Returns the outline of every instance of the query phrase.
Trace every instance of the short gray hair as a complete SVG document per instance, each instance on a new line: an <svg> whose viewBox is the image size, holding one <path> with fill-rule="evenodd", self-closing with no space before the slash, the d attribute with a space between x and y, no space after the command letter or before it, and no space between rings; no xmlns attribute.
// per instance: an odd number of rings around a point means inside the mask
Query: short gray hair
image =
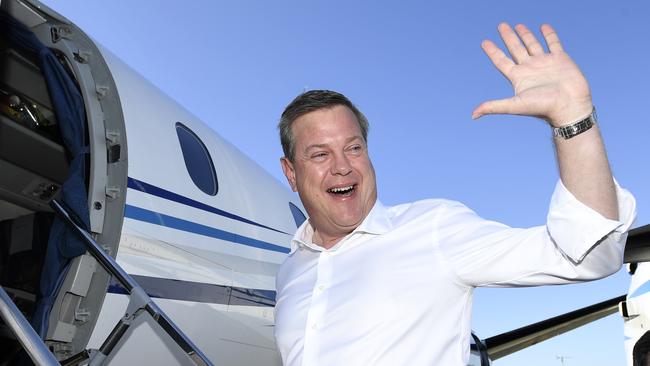
<svg viewBox="0 0 650 366"><path fill-rule="evenodd" d="M292 125L295 120L306 114L317 110L334 107L340 105L348 107L353 113L356 118L364 140L367 144L367 138L369 127L367 119L346 96L340 93L328 90L311 90L298 95L285 109L281 116L278 126L282 146L285 157L293 162L295 151L295 141L292 132Z"/></svg>

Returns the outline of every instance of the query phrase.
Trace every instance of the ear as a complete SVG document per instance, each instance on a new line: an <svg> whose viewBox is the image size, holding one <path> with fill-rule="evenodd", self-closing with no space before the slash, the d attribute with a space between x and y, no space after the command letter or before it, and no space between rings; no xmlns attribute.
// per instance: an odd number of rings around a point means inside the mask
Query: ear
<svg viewBox="0 0 650 366"><path fill-rule="evenodd" d="M290 160L283 156L280 160L283 171L286 177L289 184L294 192L297 192L296 178L295 174L295 170L293 164Z"/></svg>

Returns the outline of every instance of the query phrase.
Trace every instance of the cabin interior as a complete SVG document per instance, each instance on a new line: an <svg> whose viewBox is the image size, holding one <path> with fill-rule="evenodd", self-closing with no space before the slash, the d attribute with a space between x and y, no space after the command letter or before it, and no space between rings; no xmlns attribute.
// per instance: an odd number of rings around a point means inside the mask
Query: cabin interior
<svg viewBox="0 0 650 366"><path fill-rule="evenodd" d="M48 238L54 215L48 203L59 191L67 175L68 161L44 77L33 55L22 53L10 46L4 34L0 34L0 251L0 283L27 319L31 320L35 307ZM14 335L0 319L0 365L10 365L21 348Z"/></svg>

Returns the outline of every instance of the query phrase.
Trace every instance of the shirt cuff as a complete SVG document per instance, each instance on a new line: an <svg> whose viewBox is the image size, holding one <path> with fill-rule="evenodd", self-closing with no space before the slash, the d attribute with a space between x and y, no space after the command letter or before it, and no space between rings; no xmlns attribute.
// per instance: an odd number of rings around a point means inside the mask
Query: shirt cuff
<svg viewBox="0 0 650 366"><path fill-rule="evenodd" d="M620 187L618 183L614 178L615 189L618 201L619 221L608 219L578 200L563 184L559 179L551 200L547 222L547 227L549 234L560 250L576 262L580 262L593 247L607 237L620 245L622 251L624 247L625 235L633 223L636 216L636 202L630 192Z"/></svg>

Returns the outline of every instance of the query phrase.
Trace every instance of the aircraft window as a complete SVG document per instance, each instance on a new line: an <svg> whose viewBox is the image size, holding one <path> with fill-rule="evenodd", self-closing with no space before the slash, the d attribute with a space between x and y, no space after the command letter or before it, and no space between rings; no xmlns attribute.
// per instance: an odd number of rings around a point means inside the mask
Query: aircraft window
<svg viewBox="0 0 650 366"><path fill-rule="evenodd" d="M289 203L290 209L297 227L301 227L299 226L306 220L306 216L304 214L297 206L290 202Z"/></svg>
<svg viewBox="0 0 650 366"><path fill-rule="evenodd" d="M213 196L217 194L218 188L218 182L213 162L206 147L196 134L179 122L176 122L176 129L185 163L188 172L192 180L198 188L207 194Z"/></svg>

